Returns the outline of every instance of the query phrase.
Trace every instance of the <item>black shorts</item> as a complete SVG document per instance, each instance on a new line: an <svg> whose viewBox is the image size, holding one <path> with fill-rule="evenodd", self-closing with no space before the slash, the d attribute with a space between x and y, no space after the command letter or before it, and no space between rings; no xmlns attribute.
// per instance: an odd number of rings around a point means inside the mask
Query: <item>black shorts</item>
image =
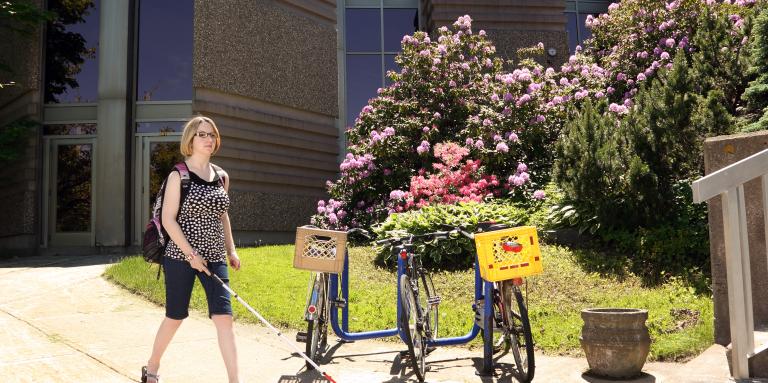
<svg viewBox="0 0 768 383"><path fill-rule="evenodd" d="M166 301L166 317L173 319L180 320L188 317L188 309L194 283L195 277L199 279L205 291L208 305L209 317L213 315L232 315L230 295L218 282L203 272L199 272L191 267L190 262L164 257L163 264L165 279ZM225 262L209 262L207 267L210 272L216 275L228 284L228 269Z"/></svg>

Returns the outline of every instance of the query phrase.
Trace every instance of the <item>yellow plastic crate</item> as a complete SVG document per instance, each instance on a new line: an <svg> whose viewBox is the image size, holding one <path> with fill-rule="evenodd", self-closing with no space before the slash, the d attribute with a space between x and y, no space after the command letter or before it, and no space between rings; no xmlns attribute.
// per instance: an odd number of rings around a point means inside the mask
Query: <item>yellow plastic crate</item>
<svg viewBox="0 0 768 383"><path fill-rule="evenodd" d="M475 234L475 242L478 255L479 269L484 280L494 282L534 275L543 272L540 250L536 228L529 226L519 227L484 233Z"/></svg>

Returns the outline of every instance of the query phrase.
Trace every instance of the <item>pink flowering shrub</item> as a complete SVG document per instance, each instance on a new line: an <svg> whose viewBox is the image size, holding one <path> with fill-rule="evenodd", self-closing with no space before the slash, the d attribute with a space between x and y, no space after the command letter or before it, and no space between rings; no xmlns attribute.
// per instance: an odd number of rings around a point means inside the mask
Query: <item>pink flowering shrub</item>
<svg viewBox="0 0 768 383"><path fill-rule="evenodd" d="M642 85L656 77L660 69L670 69L677 51L683 52L691 63L695 54L708 55L700 61L720 67L699 74L704 82L715 81L706 88L700 90L703 94L714 88L724 90L727 100L735 100L740 94L739 86L731 86L732 92L725 89L731 84L738 85L745 72L741 62L745 60L750 24L746 21L753 17L756 0L717 1L709 0L678 0L670 1L648 0L625 0L610 5L607 13L587 19L586 26L591 29L592 37L576 55L578 61L588 56L606 77L605 88L601 90L598 99L605 97L610 103L609 110L617 114L626 114L634 104L633 100ZM581 73L585 66L571 61L560 69L565 73ZM714 25L718 23L725 24L721 34ZM729 109L734 113L736 105L731 105Z"/></svg>
<svg viewBox="0 0 768 383"><path fill-rule="evenodd" d="M531 60L523 60L518 68L509 73L503 72L503 63L484 31L472 31L470 16L459 17L452 29L442 27L433 38L422 32L402 37L402 53L395 58L402 71L387 73L393 84L378 91L378 96L370 100L348 132L349 152L340 166L340 179L327 185L331 200L318 202L318 214L313 217L313 223L321 226L342 228L364 226L381 221L393 212L414 209L430 204L481 200L513 194L520 198L532 198L535 185L530 174L551 166L551 151L544 149L556 140L564 116L563 107L550 102L552 93L561 91L553 69L546 70ZM544 52L542 45L531 49L539 53ZM520 164L524 166L532 171L519 171Z"/></svg>
<svg viewBox="0 0 768 383"><path fill-rule="evenodd" d="M427 174L425 169L421 169L416 176L411 177L410 184L410 190L406 192L395 190L390 193L390 199L393 204L394 211L400 212L433 204L452 204L458 202L482 202L485 197L497 197L501 195L500 183L495 175L483 175L479 173L480 161L468 159L462 162L463 158L469 154L469 150L454 143L437 143L434 149L434 155L440 162L432 163L435 173Z"/></svg>

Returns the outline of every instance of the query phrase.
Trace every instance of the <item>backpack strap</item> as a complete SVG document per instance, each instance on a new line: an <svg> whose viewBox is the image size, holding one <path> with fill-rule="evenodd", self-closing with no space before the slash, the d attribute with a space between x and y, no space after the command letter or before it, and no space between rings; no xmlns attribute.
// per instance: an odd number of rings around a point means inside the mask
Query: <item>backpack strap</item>
<svg viewBox="0 0 768 383"><path fill-rule="evenodd" d="M189 193L190 189L190 177L189 170L185 162L181 162L174 165L174 169L179 172L181 180L181 192L179 204L179 212L186 198Z"/></svg>
<svg viewBox="0 0 768 383"><path fill-rule="evenodd" d="M222 187L225 187L226 181L226 174L222 168L212 163L211 164L214 170L217 174L219 182Z"/></svg>

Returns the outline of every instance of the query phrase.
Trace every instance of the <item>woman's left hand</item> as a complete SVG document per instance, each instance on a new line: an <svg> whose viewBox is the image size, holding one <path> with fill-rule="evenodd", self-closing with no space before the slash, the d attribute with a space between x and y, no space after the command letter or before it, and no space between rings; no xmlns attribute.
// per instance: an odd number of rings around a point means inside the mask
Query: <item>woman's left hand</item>
<svg viewBox="0 0 768 383"><path fill-rule="evenodd" d="M235 270L239 270L241 266L241 263L239 258L236 252L233 252L228 255L229 265Z"/></svg>

